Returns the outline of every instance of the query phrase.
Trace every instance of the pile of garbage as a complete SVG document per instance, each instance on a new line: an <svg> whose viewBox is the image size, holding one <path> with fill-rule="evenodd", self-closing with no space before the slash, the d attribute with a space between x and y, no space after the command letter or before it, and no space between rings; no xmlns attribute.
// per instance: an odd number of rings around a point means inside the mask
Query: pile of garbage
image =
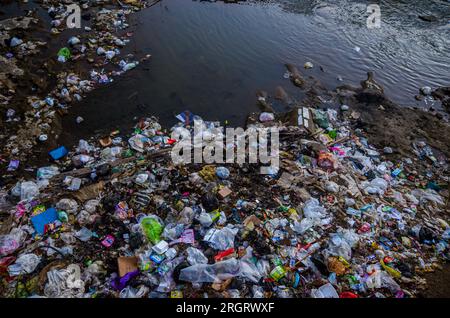
<svg viewBox="0 0 450 318"><path fill-rule="evenodd" d="M370 297L417 297L427 286L423 274L435 270L449 259L450 227L448 223L448 159L422 141L413 143L414 158L389 159L393 149L375 149L361 131L351 128L351 109L325 110L301 107L289 113L297 120L288 124L279 114L263 113L249 126L256 127L278 127L280 137L280 167L267 176L259 173L260 164L200 164L174 165L169 152L178 141L153 118L140 119L131 135L122 135L116 131L97 139L83 140L72 151L60 146L49 153L51 164L37 169L35 178L21 181L0 191L1 230L0 235L0 295L4 297L152 297L235 297L258 298L283 297L347 298ZM191 128L192 122L181 115L173 131L180 127ZM209 133L218 126L193 115L192 120L200 121ZM11 162L11 170L19 163Z"/></svg>

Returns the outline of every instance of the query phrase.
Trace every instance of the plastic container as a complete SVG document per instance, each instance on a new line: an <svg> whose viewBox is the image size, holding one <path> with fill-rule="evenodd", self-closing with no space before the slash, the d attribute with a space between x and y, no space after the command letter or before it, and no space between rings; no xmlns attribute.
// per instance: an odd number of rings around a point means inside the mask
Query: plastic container
<svg viewBox="0 0 450 318"><path fill-rule="evenodd" d="M339 298L339 296L337 292L333 286L329 283L323 285L317 289L313 289L311 292L311 297L314 298Z"/></svg>

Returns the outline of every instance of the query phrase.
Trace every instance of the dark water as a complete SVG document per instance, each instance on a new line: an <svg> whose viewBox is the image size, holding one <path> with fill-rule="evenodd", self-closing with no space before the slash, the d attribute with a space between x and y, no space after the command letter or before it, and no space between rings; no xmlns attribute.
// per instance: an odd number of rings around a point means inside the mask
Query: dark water
<svg viewBox="0 0 450 318"><path fill-rule="evenodd" d="M433 87L450 84L449 68L450 62L450 4L445 1L380 1L382 29L368 29L366 25L368 1L331 0L327 1L275 1L271 3L224 4L183 0L163 0L160 4L136 14L134 41L129 47L141 54L152 53L152 59L113 84L92 93L88 99L72 108L72 115L65 118L64 127L76 139L100 130L129 127L136 116L157 115L166 126L175 123L174 114L188 109L208 119L227 120L236 125L242 125L247 114L257 110L255 93L259 88L273 93L278 84L294 97L301 98L301 92L283 77L286 62L302 65L309 60L316 66L311 70L303 70L304 74L315 76L330 89L342 83L336 79L341 76L345 83L356 84L365 77L367 71L372 70L390 98L403 105L420 105L414 99L419 87L427 85ZM434 14L440 19L430 24L417 18L423 14ZM86 120L80 125L75 124L75 118L78 114ZM319 66L323 66L324 72L319 71ZM360 47L359 53L354 47Z"/></svg>

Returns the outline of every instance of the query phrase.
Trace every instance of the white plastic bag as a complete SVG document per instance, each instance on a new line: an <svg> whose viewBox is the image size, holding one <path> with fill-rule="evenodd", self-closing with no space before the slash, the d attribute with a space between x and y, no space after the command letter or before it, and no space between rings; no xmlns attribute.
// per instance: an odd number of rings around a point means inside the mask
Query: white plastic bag
<svg viewBox="0 0 450 318"><path fill-rule="evenodd" d="M203 252L198 249L193 247L189 247L186 251L188 256L187 255L187 260L191 265L202 264L206 264L208 263L208 259L204 256Z"/></svg>
<svg viewBox="0 0 450 318"><path fill-rule="evenodd" d="M326 209L320 205L319 201L316 198L312 198L305 202L305 205L303 209L304 215L305 217L314 219L315 218L321 218L326 217Z"/></svg>
<svg viewBox="0 0 450 318"><path fill-rule="evenodd" d="M10 276L17 276L23 274L29 274L33 272L39 264L41 260L41 257L40 257L35 254L32 253L28 254L23 254L17 258L16 262L8 267L8 271Z"/></svg>
<svg viewBox="0 0 450 318"><path fill-rule="evenodd" d="M185 268L180 271L179 280L186 281L194 283L198 283L209 282L207 283L221 282L227 279L238 276L240 272L240 264L238 260L233 258L224 261L209 265L207 264L198 264Z"/></svg>
<svg viewBox="0 0 450 318"><path fill-rule="evenodd" d="M38 196L39 194L39 188L37 184L35 182L31 181L25 181L27 182L22 182L20 188L20 194L21 200L30 200Z"/></svg>
<svg viewBox="0 0 450 318"><path fill-rule="evenodd" d="M213 228L208 231L205 236L203 240L207 242L214 249L223 251L234 247L234 241L235 237L239 229L228 226L221 229L217 229Z"/></svg>

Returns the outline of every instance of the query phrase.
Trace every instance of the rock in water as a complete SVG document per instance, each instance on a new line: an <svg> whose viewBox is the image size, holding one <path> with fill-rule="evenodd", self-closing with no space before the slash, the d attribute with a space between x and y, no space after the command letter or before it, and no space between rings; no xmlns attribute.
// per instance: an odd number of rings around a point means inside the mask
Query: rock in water
<svg viewBox="0 0 450 318"><path fill-rule="evenodd" d="M421 88L420 89L421 94L425 95L426 96L430 95L432 91L431 87L427 86L425 86Z"/></svg>
<svg viewBox="0 0 450 318"><path fill-rule="evenodd" d="M418 19L420 19L427 22L435 22L439 19L435 16L433 15L422 15L418 17L420 18Z"/></svg>

